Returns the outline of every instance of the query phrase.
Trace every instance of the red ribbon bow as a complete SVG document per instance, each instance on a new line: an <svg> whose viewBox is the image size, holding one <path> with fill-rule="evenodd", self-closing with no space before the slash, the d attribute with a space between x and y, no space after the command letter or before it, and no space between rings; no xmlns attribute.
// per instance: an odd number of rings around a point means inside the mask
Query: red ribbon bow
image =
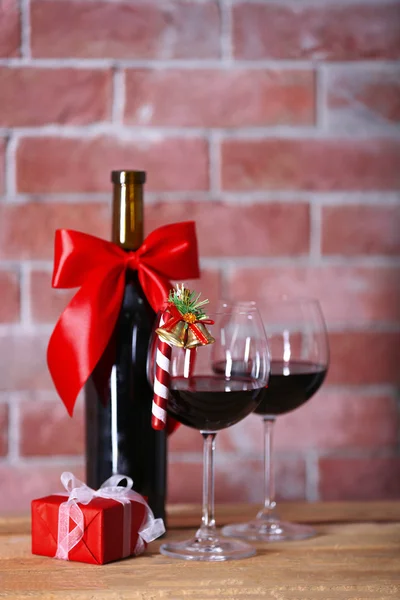
<svg viewBox="0 0 400 600"><path fill-rule="evenodd" d="M58 320L49 342L47 354L48 367L56 388L70 415L72 415L77 395L93 371L107 345L116 323L124 294L125 274L127 269L137 269L140 283L151 306L156 311L162 308L171 286L169 279L187 279L199 277L198 255L194 221L163 226L152 232L136 252L126 252L115 244L81 232L62 229L56 231L55 244L55 258L52 285L56 288L69 288L80 287Z"/></svg>

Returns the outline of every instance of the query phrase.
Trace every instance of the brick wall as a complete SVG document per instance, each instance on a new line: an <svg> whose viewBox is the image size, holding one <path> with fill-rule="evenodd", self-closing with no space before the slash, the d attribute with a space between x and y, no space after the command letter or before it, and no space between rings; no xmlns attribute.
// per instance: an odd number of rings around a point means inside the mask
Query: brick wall
<svg viewBox="0 0 400 600"><path fill-rule="evenodd" d="M396 388L400 366L400 130L400 3L389 0L266 0L262 1L166 0L0 0L0 14L0 510L26 510L30 498L58 488L59 473L66 468L83 474L82 401L72 422L55 395L44 362L49 332L71 293L50 291L54 228L64 226L110 237L110 169L129 166L149 170L146 216L148 230L165 222L196 218L204 272L201 289L214 298L219 290L239 297L251 291L256 299L275 289L320 297L329 324L332 362L327 384L305 407L278 420L276 436L278 496L289 499L351 499L400 497L399 421ZM261 423L252 417L219 435L217 501L260 500L262 492ZM200 501L201 443L198 433L183 428L170 441L169 500Z"/></svg>

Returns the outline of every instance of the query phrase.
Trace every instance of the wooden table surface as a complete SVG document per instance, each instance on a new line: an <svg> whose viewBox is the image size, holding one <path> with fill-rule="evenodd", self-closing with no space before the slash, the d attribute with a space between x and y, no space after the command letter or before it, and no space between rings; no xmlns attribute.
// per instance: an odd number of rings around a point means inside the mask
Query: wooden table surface
<svg viewBox="0 0 400 600"><path fill-rule="evenodd" d="M143 556L101 566L69 562L30 555L29 517L0 517L0 597L16 600L123 600L192 599L199 600L220 599L241 600L245 599L304 600L372 600L400 599L400 502L376 502L372 503L352 503L282 504L281 513L284 518L315 524L319 536L305 541L268 544L256 544L257 556L248 559L212 564L175 560L159 555L159 542L153 542ZM183 539L192 534L199 521L200 508L186 505L176 505L169 508L169 539ZM247 505L227 505L217 507L217 521L219 525L248 519L256 513L256 507Z"/></svg>

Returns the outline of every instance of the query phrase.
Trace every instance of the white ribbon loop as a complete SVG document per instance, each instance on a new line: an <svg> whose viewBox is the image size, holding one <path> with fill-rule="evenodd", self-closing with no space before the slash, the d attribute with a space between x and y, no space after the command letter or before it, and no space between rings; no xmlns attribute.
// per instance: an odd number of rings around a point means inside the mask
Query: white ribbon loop
<svg viewBox="0 0 400 600"><path fill-rule="evenodd" d="M59 509L58 526L58 545L55 557L64 560L68 560L68 553L80 540L83 536L84 530L84 522L83 513L76 503L67 501L61 504ZM69 533L69 522L70 518L73 520L76 526Z"/></svg>
<svg viewBox="0 0 400 600"><path fill-rule="evenodd" d="M131 500L144 505L146 509L145 516L138 532L138 540L133 553L137 555L144 551L144 542L148 543L159 537L165 533L165 527L162 519L155 519L152 511L142 496L136 492L132 490L133 480L129 477L122 475L114 475L105 481L97 491L92 489L69 472L62 472L61 481L69 495L68 500L60 505L58 520L58 542L56 558L67 560L69 553L83 537L84 531L84 520L83 513L77 503L88 504L93 498L98 497L115 500L123 505L124 512L123 519L123 541L122 558L131 555L130 546L132 509ZM71 517L76 526L69 533L69 522ZM123 479L127 481L126 486L119 485Z"/></svg>

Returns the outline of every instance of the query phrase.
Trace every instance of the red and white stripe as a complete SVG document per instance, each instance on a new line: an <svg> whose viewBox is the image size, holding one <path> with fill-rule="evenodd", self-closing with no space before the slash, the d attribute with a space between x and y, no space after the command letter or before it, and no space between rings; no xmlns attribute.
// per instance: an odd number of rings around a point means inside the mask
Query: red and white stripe
<svg viewBox="0 0 400 600"><path fill-rule="evenodd" d="M171 346L167 342L162 341L159 337L156 352L156 366L154 382L154 391L152 407L152 419L151 423L153 428L157 430L161 430L165 428L167 419L167 414L166 410L169 393L170 383ZM164 325L165 320L161 316L160 326Z"/></svg>

